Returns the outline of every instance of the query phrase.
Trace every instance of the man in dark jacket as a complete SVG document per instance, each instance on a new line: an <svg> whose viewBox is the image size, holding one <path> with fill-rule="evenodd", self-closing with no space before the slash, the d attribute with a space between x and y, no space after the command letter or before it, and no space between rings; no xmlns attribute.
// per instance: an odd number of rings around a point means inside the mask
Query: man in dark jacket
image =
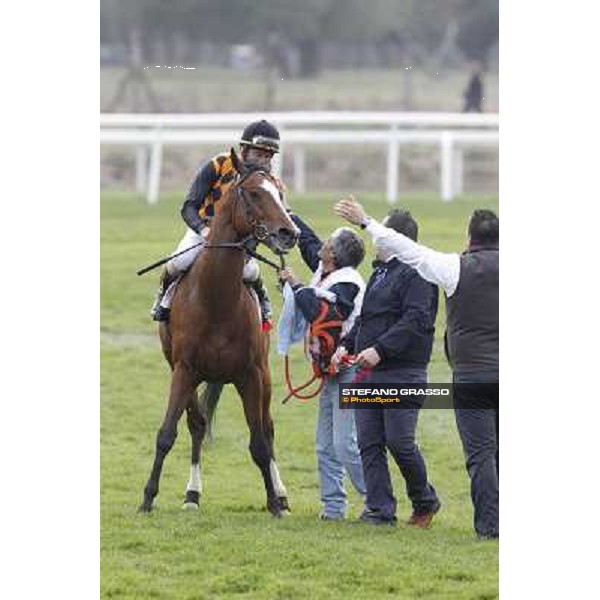
<svg viewBox="0 0 600 600"><path fill-rule="evenodd" d="M438 288L427 282L412 268L402 263L390 253L379 251L365 293L362 310L352 329L342 341L342 345L334 358L335 362L341 361L345 354L356 354L356 362L362 367L356 379L363 383L427 383L426 369L431 355L438 302ZM416 403L409 407L392 409L379 406L358 409L354 412L367 492L366 508L360 520L375 524L394 524L396 520L396 500L393 494L386 453L386 447L394 458L406 482L407 493L412 503L413 513L407 524L427 528L440 506L435 490L428 480L425 462L415 442L415 434L420 406ZM417 222L407 211L395 210L386 218L386 225L416 240L418 232Z"/></svg>
<svg viewBox="0 0 600 600"><path fill-rule="evenodd" d="M474 508L474 527L480 539L494 539L499 537L499 425L498 398L499 370L499 219L491 210L475 210L468 224L468 249L463 253L442 253L418 244L407 236L369 218L360 205L352 199L339 201L335 209L337 214L362 227L371 235L378 250L395 254L403 263L413 266L423 278L442 287L446 297L447 329L445 338L447 355L453 372L455 416L465 455L467 468L471 482L471 495Z"/></svg>

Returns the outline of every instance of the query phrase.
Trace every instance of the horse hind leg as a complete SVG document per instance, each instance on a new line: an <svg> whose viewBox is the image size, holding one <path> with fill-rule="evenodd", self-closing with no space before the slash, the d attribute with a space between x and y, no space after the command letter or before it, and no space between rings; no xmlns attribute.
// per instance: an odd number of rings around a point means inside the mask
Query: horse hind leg
<svg viewBox="0 0 600 600"><path fill-rule="evenodd" d="M206 431L206 423L205 418L200 409L199 405L197 392L195 391L187 407L187 423L191 438L191 460L189 480L187 484L184 503L182 508L185 510L196 510L199 508L200 498L202 494L201 469L201 447Z"/></svg>
<svg viewBox="0 0 600 600"><path fill-rule="evenodd" d="M177 436L177 426L183 412L188 404L190 397L194 394L195 386L191 373L184 367L177 364L172 375L171 387L167 411L165 417L156 437L155 456L150 476L144 490L143 500L139 508L139 512L150 512L153 507L153 502L159 491L159 482L165 457L171 449Z"/></svg>

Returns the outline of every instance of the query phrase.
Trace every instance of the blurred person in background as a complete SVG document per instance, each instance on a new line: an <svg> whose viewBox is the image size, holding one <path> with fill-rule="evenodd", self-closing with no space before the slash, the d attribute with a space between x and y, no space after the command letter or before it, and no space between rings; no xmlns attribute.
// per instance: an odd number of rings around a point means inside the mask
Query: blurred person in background
<svg viewBox="0 0 600 600"><path fill-rule="evenodd" d="M366 230L371 236L379 252L393 254L402 262L414 268L424 279L440 286L445 291L447 329L445 335L445 351L453 373L455 417L466 460L466 466L471 482L471 496L474 507L474 527L479 539L495 539L499 537L499 253L499 218L491 211L486 209L474 211L470 218L467 231L468 241L467 249L461 254L439 252L425 246L367 216L361 205L352 198L337 202L335 210L338 215Z"/></svg>
<svg viewBox="0 0 600 600"><path fill-rule="evenodd" d="M197 173L189 189L180 213L188 228L174 254L198 244L197 247L171 259L163 272L151 313L154 321L168 321L171 304L176 285L181 275L189 269L202 249L202 243L208 236L210 221L219 210L219 201L227 192L234 182L236 173L228 151L217 155L201 163ZM272 157L280 150L280 134L276 127L264 119L249 124L243 131L240 142L241 158L247 166L258 167L270 173ZM263 283L256 259L249 259L244 270L244 281L254 289L258 297L261 309L263 329L267 330L271 329L272 312L267 290ZM276 179L283 203L284 188L283 183Z"/></svg>
<svg viewBox="0 0 600 600"><path fill-rule="evenodd" d="M371 276L367 285L362 310L352 329L342 340L332 362L336 364L349 354L356 354L356 361L361 368L355 381L367 385L391 383L427 383L427 366L431 357L438 306L438 288L421 277L416 270L400 261L388 249L378 249ZM417 401L409 405L405 402L402 408L374 405L355 410L355 418L367 492L366 507L360 517L361 521L375 525L396 523L397 502L393 492L386 451L390 452L401 472L406 484L406 490L412 504L412 515L406 524L424 529L428 527L441 505L434 488L429 481L425 461L415 441L418 418L422 403ZM394 209L384 221L386 226L416 241L418 234L418 224L409 212Z"/></svg>
<svg viewBox="0 0 600 600"><path fill-rule="evenodd" d="M304 286L288 266L280 272L280 279L291 286L296 306L309 324L341 322L341 326L336 333L329 331L334 345L327 356L323 351L323 345L317 339L309 337L309 350L312 360L317 362L325 380L320 396L317 422L316 445L322 504L321 520L330 521L344 520L347 512L347 497L343 482L345 470L357 492L364 500L366 492L362 466L357 443L353 409L339 409L339 383L350 383L354 377L356 370L353 366L342 366L334 371L330 370L330 361L340 337L349 331L361 309L365 283L357 269L365 255L364 243L356 233L348 228L339 228L325 242L321 241L309 225L293 213L291 218L300 230L298 245L304 261L314 274L309 286Z"/></svg>
<svg viewBox="0 0 600 600"><path fill-rule="evenodd" d="M474 61L470 78L464 93L464 105L463 112L483 112L483 108L482 106L484 95L483 78L483 67L482 63L478 61Z"/></svg>

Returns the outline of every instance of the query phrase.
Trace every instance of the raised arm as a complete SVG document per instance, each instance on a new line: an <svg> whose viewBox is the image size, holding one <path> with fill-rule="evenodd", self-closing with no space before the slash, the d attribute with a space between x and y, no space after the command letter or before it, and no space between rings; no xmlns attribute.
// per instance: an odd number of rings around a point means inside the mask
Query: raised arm
<svg viewBox="0 0 600 600"><path fill-rule="evenodd" d="M394 255L401 261L412 267L426 280L442 287L448 297L452 296L457 288L460 272L460 256L455 253L441 253L416 242L406 236L393 230L379 223L366 215L362 206L352 199L344 199L336 204L335 209L336 214L366 230L372 237L373 241L377 248Z"/></svg>

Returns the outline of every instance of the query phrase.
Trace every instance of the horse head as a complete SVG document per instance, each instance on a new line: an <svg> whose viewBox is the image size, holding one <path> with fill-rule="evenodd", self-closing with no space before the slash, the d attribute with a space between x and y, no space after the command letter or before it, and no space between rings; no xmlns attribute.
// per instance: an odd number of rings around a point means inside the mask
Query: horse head
<svg viewBox="0 0 600 600"><path fill-rule="evenodd" d="M284 254L296 244L300 232L290 218L283 203L281 191L274 177L260 167L249 167L242 162L236 151L232 147L231 152L232 163L239 176L231 190L235 194L233 213L234 228L240 237L252 237L257 242L263 243L277 254Z"/></svg>

